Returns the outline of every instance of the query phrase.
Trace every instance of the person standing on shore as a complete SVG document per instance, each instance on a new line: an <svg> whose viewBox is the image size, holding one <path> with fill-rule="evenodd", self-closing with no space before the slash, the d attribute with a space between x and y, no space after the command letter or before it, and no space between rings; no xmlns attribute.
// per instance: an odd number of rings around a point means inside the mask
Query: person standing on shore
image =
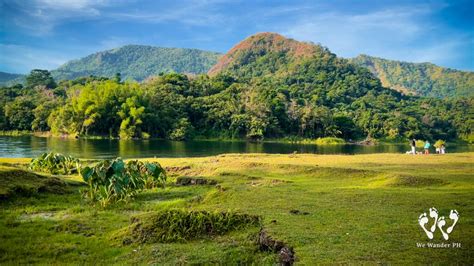
<svg viewBox="0 0 474 266"><path fill-rule="evenodd" d="M429 154L429 149L431 145L429 141L427 139L424 146L424 154Z"/></svg>
<svg viewBox="0 0 474 266"><path fill-rule="evenodd" d="M416 140L413 138L411 141L411 152L412 154L416 154Z"/></svg>

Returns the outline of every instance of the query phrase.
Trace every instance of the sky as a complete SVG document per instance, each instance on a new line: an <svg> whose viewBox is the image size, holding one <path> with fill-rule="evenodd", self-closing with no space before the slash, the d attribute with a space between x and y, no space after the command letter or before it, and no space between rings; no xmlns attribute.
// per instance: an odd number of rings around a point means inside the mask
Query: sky
<svg viewBox="0 0 474 266"><path fill-rule="evenodd" d="M425 1L387 0L359 1L323 0L304 1L300 0L275 1L245 0L176 0L170 1L148 0L0 0L0 71L15 73L26 73L35 68L54 69L69 60L80 58L92 53L131 44L139 44L168 47L196 48L224 53L244 38L259 32L275 32L294 39L322 44L339 56L348 58L363 54L396 60L414 62L431 62L441 66L463 70L474 71L474 0L451 1L435 0Z"/></svg>

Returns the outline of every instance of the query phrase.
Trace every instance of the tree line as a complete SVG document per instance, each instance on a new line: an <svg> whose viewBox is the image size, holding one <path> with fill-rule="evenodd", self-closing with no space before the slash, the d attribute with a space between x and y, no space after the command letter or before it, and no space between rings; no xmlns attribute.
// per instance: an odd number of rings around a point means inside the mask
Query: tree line
<svg viewBox="0 0 474 266"><path fill-rule="evenodd" d="M49 131L54 135L87 136L99 136L125 139L154 137L175 140L188 140L196 137L205 138L234 138L256 140L267 138L303 138L336 137L352 140L362 139L367 137L400 140L414 138L434 140L439 139L446 140L471 137L474 126L473 98L440 99L406 96L395 91L383 88L369 73L358 68L348 69L346 74L320 71L299 72L280 78L260 75L256 78L255 71L259 72L258 67L250 70L251 75L236 75L226 72L210 77L206 75L190 76L174 73L164 73L141 82L122 82L119 74L114 78L108 78L91 76L56 82L47 70L34 70L27 76L25 84L0 88L0 130L18 130ZM310 62L303 69L318 69Z"/></svg>

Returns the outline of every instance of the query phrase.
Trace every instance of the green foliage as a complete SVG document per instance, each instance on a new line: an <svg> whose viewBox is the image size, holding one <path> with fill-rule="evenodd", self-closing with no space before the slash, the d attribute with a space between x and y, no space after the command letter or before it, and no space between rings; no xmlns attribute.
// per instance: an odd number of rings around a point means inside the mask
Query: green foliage
<svg viewBox="0 0 474 266"><path fill-rule="evenodd" d="M396 61L373 57L365 55L360 55L350 61L358 65L369 68L377 77L381 79L383 85L403 92L409 94L442 98L449 97L456 97L465 96L470 97L474 96L474 92L472 89L474 86L474 72L469 72L461 71L440 67L430 63L412 63Z"/></svg>
<svg viewBox="0 0 474 266"><path fill-rule="evenodd" d="M170 134L170 139L172 140L181 141L186 140L191 138L193 134L193 128L191 124L188 120L187 118L182 118L176 123L175 127L171 133Z"/></svg>
<svg viewBox="0 0 474 266"><path fill-rule="evenodd" d="M474 133L472 133L470 134L461 136L461 140L462 139L471 144L473 144L474 142Z"/></svg>
<svg viewBox="0 0 474 266"><path fill-rule="evenodd" d="M152 188L160 186L164 186L166 179L166 174L164 169L157 163L144 162L133 160L125 163L122 159L118 158L113 160L104 160L91 167L88 166L81 168L80 173L84 181L88 184L88 188L84 190L84 196L92 201L98 201L104 207L112 203L122 201L126 201L135 195L141 190L148 188Z"/></svg>
<svg viewBox="0 0 474 266"><path fill-rule="evenodd" d="M346 142L345 143L344 139L332 137L326 137L324 138L320 138L316 139L315 143L318 145L338 144L345 144Z"/></svg>
<svg viewBox="0 0 474 266"><path fill-rule="evenodd" d="M66 156L58 153L54 153L44 153L39 156L35 158L30 162L29 167L31 170L36 171L47 172L53 174L72 174L77 172L77 170L80 166L79 160L71 156Z"/></svg>
<svg viewBox="0 0 474 266"><path fill-rule="evenodd" d="M31 98L27 97L17 97L12 102L5 104L5 116L11 129L26 130L31 130L31 125L34 119L34 115L33 111L35 106Z"/></svg>
<svg viewBox="0 0 474 266"><path fill-rule="evenodd" d="M30 89L34 88L38 86L43 86L49 89L55 88L57 85L51 74L48 70L35 69L30 72L30 74L26 76L26 82L25 86Z"/></svg>
<svg viewBox="0 0 474 266"><path fill-rule="evenodd" d="M135 219L135 223L131 225L130 236L133 242L143 243L166 242L170 242L183 241L205 236L221 235L231 231L241 229L250 226L256 226L260 225L260 218L257 216L232 212L227 212L189 211L177 209L157 212L141 218Z"/></svg>
<svg viewBox="0 0 474 266"><path fill-rule="evenodd" d="M121 109L118 114L122 120L120 127L120 138L124 139L128 139L136 137L141 137L142 134L140 126L143 122L142 118L144 115L145 107L140 104L136 95L130 98L127 98L125 102L121 105Z"/></svg>

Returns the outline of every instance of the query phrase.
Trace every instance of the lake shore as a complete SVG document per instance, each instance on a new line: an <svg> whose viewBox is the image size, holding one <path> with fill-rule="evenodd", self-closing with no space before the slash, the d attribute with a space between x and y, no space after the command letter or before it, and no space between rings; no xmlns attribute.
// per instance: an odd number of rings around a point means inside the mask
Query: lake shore
<svg viewBox="0 0 474 266"><path fill-rule="evenodd" d="M105 208L85 202L78 191L84 186L79 175L55 176L67 184L62 190L44 189L30 195L16 195L6 200L0 200L0 237L1 263L85 263L89 264L130 263L176 264L181 263L213 263L228 264L239 263L270 264L278 262L280 256L270 251L260 251L255 238L260 233L260 227L251 226L221 235L210 235L191 240L174 242L128 243L124 241L124 230L133 224L135 217L176 209L195 211L228 211L259 216L266 234L292 248L297 262L302 264L355 262L366 263L424 264L434 261L442 263L469 263L472 259L474 212L474 178L472 171L474 156L473 152L441 155L418 156L398 154L338 155L291 154L233 154L188 158L147 158L142 160L159 162L168 172L168 183L165 189L144 190L134 200ZM418 224L418 215L435 206L442 215L448 217L450 209L455 209L461 214L461 220L449 237L451 241L462 243L462 247L454 249L424 249L416 247L417 243L430 241ZM26 166L31 159L0 158L0 193L11 191L14 180L23 180L24 185L34 187L46 180L28 182ZM215 181L218 185L176 185L178 177L200 178ZM435 243L443 242L440 232L435 232ZM46 178L53 178L47 174L40 174Z"/></svg>
<svg viewBox="0 0 474 266"><path fill-rule="evenodd" d="M154 139L142 140L78 139L46 138L33 136L0 136L0 157L13 157L17 158L28 157L35 157L45 152L52 152L65 154L80 158L112 158L116 157L129 158L139 158L156 157L160 158L173 157L191 157L214 156L221 154L238 153L298 154L302 153L323 154L359 154L390 153L403 154L410 150L409 143L399 144L391 144L382 143L375 145L339 144L331 144L319 145L307 143L275 142L219 141L206 140L182 141L174 141ZM474 145L461 144L448 142L446 148L446 153L474 152ZM434 146L430 152L435 153ZM422 151L422 147L417 150Z"/></svg>
<svg viewBox="0 0 474 266"><path fill-rule="evenodd" d="M327 137L311 139L292 136L277 138L265 138L257 141L253 141L245 138L233 138L211 137L206 137L198 136L194 138L186 141L209 141L232 142L244 142L267 143L281 143L298 144L321 145L340 145L344 144L365 145L403 144L409 143L410 139L389 139L385 138L379 139L373 139L369 142L364 138L350 140L334 137ZM69 135L65 134L59 135L55 135L48 131L10 130L12 131L0 131L0 136L30 136L60 139L75 139L98 140L120 140L120 137L115 137L96 135L90 135L86 136L78 135ZM149 137L151 138L122 139L125 140L163 140L172 141L164 138ZM461 144L474 144L462 139L454 139L449 141L450 143Z"/></svg>

